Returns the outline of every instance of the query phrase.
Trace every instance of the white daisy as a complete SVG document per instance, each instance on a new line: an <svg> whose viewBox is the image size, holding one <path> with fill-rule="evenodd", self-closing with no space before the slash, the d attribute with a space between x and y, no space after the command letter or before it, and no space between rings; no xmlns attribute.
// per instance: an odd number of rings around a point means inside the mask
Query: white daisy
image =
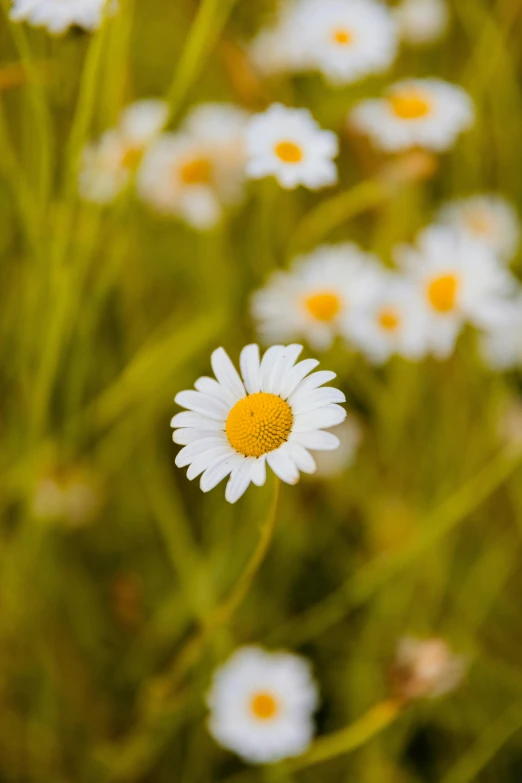
<svg viewBox="0 0 522 783"><path fill-rule="evenodd" d="M341 474L354 463L363 434L361 425L355 416L348 415L345 421L333 428L331 432L339 438L340 444L339 448L330 451L312 452L316 463L316 471L313 477L322 479L335 477Z"/></svg>
<svg viewBox="0 0 522 783"><path fill-rule="evenodd" d="M283 341L305 338L314 349L320 351L328 349L337 334L349 335L359 313L371 299L378 274L377 259L350 242L333 246L321 246L307 256L296 258L290 271L274 273L266 287L255 293L252 300L252 313L264 342Z"/></svg>
<svg viewBox="0 0 522 783"><path fill-rule="evenodd" d="M398 642L395 660L392 670L392 675L396 693L399 698L406 701L422 698L435 698L453 691L461 682L466 672L467 662L463 657L454 655L445 641L439 638L435 638L423 640L411 637L404 637Z"/></svg>
<svg viewBox="0 0 522 783"><path fill-rule="evenodd" d="M449 12L446 0L402 0L394 10L394 16L398 24L400 38L407 43L416 46L428 45L440 39L448 28Z"/></svg>
<svg viewBox="0 0 522 783"><path fill-rule="evenodd" d="M99 203L108 203L113 200L127 187L139 166L143 156L148 147L161 132L168 118L168 106L164 101L153 99L136 101L122 112L118 126L102 135L98 141L90 144L84 149L79 184L80 193L84 199Z"/></svg>
<svg viewBox="0 0 522 783"><path fill-rule="evenodd" d="M334 184L337 180L337 170L333 160L338 153L338 140L334 133L320 129L308 110L287 108L280 104L273 104L266 112L253 116L248 123L246 134L247 160L247 174L252 178L257 179L273 175L282 187L290 189L302 184L310 189L315 189Z"/></svg>
<svg viewBox="0 0 522 783"><path fill-rule="evenodd" d="M78 26L88 30L93 30L100 26L107 4L107 0L50 0L13 0L10 17L14 21L25 21L36 27L45 27L53 34L62 34L72 26Z"/></svg>
<svg viewBox="0 0 522 783"><path fill-rule="evenodd" d="M298 3L294 0L290 0L280 6L278 17L272 26L262 29L248 45L247 50L251 60L260 73L268 75L299 72L306 70L310 67L310 53L303 44L300 36L296 34L296 25L295 16Z"/></svg>
<svg viewBox="0 0 522 783"><path fill-rule="evenodd" d="M513 279L486 247L449 228L432 226L421 233L415 247L398 249L398 259L417 288L419 296L426 310L427 324L426 333L427 349L440 358L447 357L452 351L461 328L466 321L480 328L488 328L501 321L505 311L507 298L514 290L515 284Z"/></svg>
<svg viewBox="0 0 522 783"><path fill-rule="evenodd" d="M207 700L210 711L209 728L211 734L218 743L240 755L245 761L255 763L273 763L285 758L299 755L307 749L314 735L314 725L312 716L318 705L318 692L308 661L291 653L283 652L271 653L256 647L244 647L235 652L230 659L215 672Z"/></svg>
<svg viewBox="0 0 522 783"><path fill-rule="evenodd" d="M420 299L416 287L402 277L383 271L375 283L371 300L366 307L360 309L352 320L347 335L372 363L380 364L388 360L394 353L411 360L418 360L424 355L426 342L426 309Z"/></svg>
<svg viewBox="0 0 522 783"><path fill-rule="evenodd" d="M386 151L398 151L417 146L437 152L443 152L451 147L460 133L472 126L474 118L474 111L472 101L468 94L461 88L438 79L410 79L394 84L389 90L384 98L363 101L352 112L350 116L352 124L359 130L368 134L376 146Z"/></svg>
<svg viewBox="0 0 522 783"><path fill-rule="evenodd" d="M331 84L340 85L352 83L371 73L379 73L387 70L395 58L397 50L397 39L394 21L388 9L380 2L373 0L301 0L296 6L293 16L292 33L308 56L310 64L320 71Z"/></svg>
<svg viewBox="0 0 522 783"><path fill-rule="evenodd" d="M522 365L522 295L519 294L516 298L505 305L501 318L488 329L482 338L481 347L484 359L488 366L495 370L501 371L511 369Z"/></svg>
<svg viewBox="0 0 522 783"><path fill-rule="evenodd" d="M344 420L346 413L339 403L346 401L343 393L331 387L319 388L335 377L335 373L324 371L309 374L320 363L312 358L295 363L303 347L274 345L265 352L261 361L258 345L250 345L242 349L240 359L242 379L222 347L213 352L211 361L216 380L204 376L194 383L196 391L182 391L174 400L188 411L174 416L171 422L174 442L185 446L176 457L177 467L188 466L187 477L191 480L201 474L200 487L206 493L229 475L225 496L231 504L241 497L251 482L258 486L265 484L267 464L282 481L294 485L299 479L299 472L314 473L315 464L309 449L324 450L338 448L339 438L322 430L336 425Z"/></svg>
<svg viewBox="0 0 522 783"><path fill-rule="evenodd" d="M518 216L514 207L500 195L478 195L452 202L444 207L440 212L440 221L444 224L450 225L486 245L501 258L506 261L510 261L517 251L520 235L520 226Z"/></svg>

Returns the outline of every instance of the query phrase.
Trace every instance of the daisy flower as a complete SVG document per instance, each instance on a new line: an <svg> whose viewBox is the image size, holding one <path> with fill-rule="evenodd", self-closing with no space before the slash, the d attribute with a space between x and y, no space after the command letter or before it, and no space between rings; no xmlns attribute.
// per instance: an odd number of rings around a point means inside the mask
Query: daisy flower
<svg viewBox="0 0 522 783"><path fill-rule="evenodd" d="M441 223L452 226L486 245L502 259L508 263L516 253L520 236L520 227L517 213L513 206L501 196L495 195L477 195L471 197L455 201L445 206L440 212L439 217Z"/></svg>
<svg viewBox="0 0 522 783"><path fill-rule="evenodd" d="M502 317L486 331L482 338L481 345L482 354L487 365L493 370L502 371L511 369L522 365L522 295L519 294L516 298L505 305L503 310Z"/></svg>
<svg viewBox="0 0 522 783"><path fill-rule="evenodd" d="M294 485L299 479L299 472L314 473L315 463L308 450L336 449L339 444L338 438L322 429L332 427L344 420L346 413L339 404L345 401L344 393L331 387L319 388L335 377L334 373L326 371L310 373L320 363L312 358L295 363L302 349L300 345L274 345L266 351L261 360L258 345L248 345L240 353L241 378L225 351L221 347L212 353L211 362L215 378L201 377L195 384L195 391L183 391L177 394L174 402L188 410L174 416L171 422L174 442L184 446L175 458L177 467L188 466L187 477L191 480L201 475L200 488L206 493L229 475L225 496L233 504L243 495L251 482L260 487L265 483L267 464L280 479Z"/></svg>
<svg viewBox="0 0 522 783"><path fill-rule="evenodd" d="M308 661L301 657L287 652L269 652L254 646L238 649L228 661L215 672L207 699L210 715L208 724L210 733L218 743L240 755L245 761L255 763L274 763L285 758L299 755L307 749L313 737L314 727L312 716L318 705L318 692Z"/></svg>
<svg viewBox="0 0 522 783"><path fill-rule="evenodd" d="M127 107L122 113L117 128L108 131L96 142L90 144L84 149L79 184L80 193L84 199L102 204L110 203L127 187L140 164L146 150L163 129L168 117L168 106L164 101L156 99L139 100Z"/></svg>
<svg viewBox="0 0 522 783"><path fill-rule="evenodd" d="M351 333L352 326L360 311L370 300L378 274L377 258L360 250L355 244L345 243L334 246L321 246L307 256L296 258L290 271L275 273L264 288L254 294L252 301L252 313L264 342L283 341L305 338L314 350L323 351L331 345L336 335Z"/></svg>
<svg viewBox="0 0 522 783"><path fill-rule="evenodd" d="M57 35L64 33L72 26L77 26L92 31L100 26L107 4L107 0L59 0L13 0L10 15L11 21L25 21L36 27L46 27L50 33Z"/></svg>
<svg viewBox="0 0 522 783"><path fill-rule="evenodd" d="M362 101L351 113L351 123L360 131L368 134L376 146L386 151L400 151L416 146L437 152L443 152L451 147L460 133L472 126L474 118L474 111L471 97L461 88L441 80L433 79L411 79L395 83L388 91L384 98Z"/></svg>
<svg viewBox="0 0 522 783"><path fill-rule="evenodd" d="M371 299L367 306L359 310L350 325L350 329L346 336L350 338L372 364L383 364L395 353L407 359L418 360L424 355L426 338L426 311L418 295L416 288L408 281L399 276L383 271L376 282Z"/></svg>
<svg viewBox="0 0 522 783"><path fill-rule="evenodd" d="M388 69L395 58L397 50L397 40L395 24L389 11L382 3L375 0L302 0L296 6L293 16L293 36L300 41L304 51L308 53L309 61L332 85L342 85L352 83L371 73L380 73Z"/></svg>
<svg viewBox="0 0 522 783"><path fill-rule="evenodd" d="M310 67L310 53L303 44L300 36L296 34L295 14L298 3L294 0L290 0L282 4L277 18L272 26L262 29L248 45L247 50L251 60L256 68L261 74L270 75L299 72L306 70Z"/></svg>
<svg viewBox="0 0 522 783"><path fill-rule="evenodd" d="M205 230L213 228L221 220L223 206L236 203L242 195L244 176L244 131L247 114L232 105L206 104L194 108L179 133L163 134L152 147L145 157L138 176L138 191L143 201L160 213L180 217L196 229Z"/></svg>
<svg viewBox="0 0 522 783"><path fill-rule="evenodd" d="M433 226L421 232L415 248L403 248L398 251L398 259L414 285L425 308L427 321L426 330L427 349L439 358L445 358L451 354L462 326L468 322L480 328L488 328L502 321L508 297L515 288L514 280L487 248L450 228Z"/></svg>
<svg viewBox="0 0 522 783"><path fill-rule="evenodd" d="M449 13L446 0L402 0L394 10L394 17L398 25L400 38L405 42L414 46L421 46L428 45L440 39L447 29L449 18Z"/></svg>
<svg viewBox="0 0 522 783"><path fill-rule="evenodd" d="M453 654L445 641L439 638L435 638L423 640L411 637L404 637L398 642L395 660L392 669L392 676L397 696L403 700L408 701L420 698L435 698L455 690L461 682L466 672L467 664L464 658Z"/></svg>
<svg viewBox="0 0 522 783"><path fill-rule="evenodd" d="M363 435L361 425L355 416L349 415L344 422L331 429L331 432L339 438L340 444L336 450L328 451L314 452L313 455L316 462L316 471L313 478L327 479L335 477L341 474L354 463Z"/></svg>
<svg viewBox="0 0 522 783"><path fill-rule="evenodd" d="M320 129L308 109L292 109L279 104L273 104L266 112L253 116L247 125L246 136L247 161L246 168L247 173L253 180L273 175L283 188L291 189L301 184L312 190L334 184L337 180L337 170L333 161L338 153L338 140L334 133Z"/></svg>

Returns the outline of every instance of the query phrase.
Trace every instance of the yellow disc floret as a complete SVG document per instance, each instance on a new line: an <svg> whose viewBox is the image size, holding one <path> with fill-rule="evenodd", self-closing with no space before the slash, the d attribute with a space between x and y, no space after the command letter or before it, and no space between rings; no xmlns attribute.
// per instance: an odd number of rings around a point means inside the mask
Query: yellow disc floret
<svg viewBox="0 0 522 783"><path fill-rule="evenodd" d="M333 292L327 291L322 291L307 296L305 300L305 305L309 313L316 319L325 322L333 321L339 313L341 309L341 302L339 296Z"/></svg>
<svg viewBox="0 0 522 783"><path fill-rule="evenodd" d="M446 274L435 278L430 281L427 287L427 297L432 307L440 313L446 313L450 312L455 308L459 285L459 280L454 274Z"/></svg>
<svg viewBox="0 0 522 783"><path fill-rule="evenodd" d="M279 158L279 159L285 163L294 164L300 163L303 158L303 154L302 150L295 142L283 140L277 143L274 148L275 153Z"/></svg>
<svg viewBox="0 0 522 783"><path fill-rule="evenodd" d="M390 94L389 99L393 113L401 119L408 120L414 120L423 118L430 114L432 106L429 97L420 90L415 88L409 88L395 91Z"/></svg>
<svg viewBox="0 0 522 783"><path fill-rule="evenodd" d="M226 420L226 435L231 445L237 452L250 457L259 457L276 449L286 442L291 430L293 418L290 406L278 396L270 393L258 392L247 396L239 400L231 409Z"/></svg>
<svg viewBox="0 0 522 783"><path fill-rule="evenodd" d="M349 29L343 28L335 28L332 32L332 40L337 44L341 46L346 46L352 43L353 39L353 34Z"/></svg>
<svg viewBox="0 0 522 783"><path fill-rule="evenodd" d="M250 702L251 711L254 717L260 720L270 720L274 718L279 711L277 700L270 692L260 692L255 694L254 694Z"/></svg>

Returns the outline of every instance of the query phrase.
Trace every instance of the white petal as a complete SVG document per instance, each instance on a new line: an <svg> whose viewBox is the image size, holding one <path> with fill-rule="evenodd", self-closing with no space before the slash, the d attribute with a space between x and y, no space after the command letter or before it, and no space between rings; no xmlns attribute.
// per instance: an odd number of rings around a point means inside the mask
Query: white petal
<svg viewBox="0 0 522 783"><path fill-rule="evenodd" d="M285 400L289 397L297 386L302 380L309 373L319 364L319 361L314 359L308 359L302 361L295 365L288 375L283 381L279 394Z"/></svg>
<svg viewBox="0 0 522 783"><path fill-rule="evenodd" d="M284 450L283 447L277 449L268 453L266 457L268 464L276 475L284 482L290 484L296 484L299 480L299 472L294 462Z"/></svg>
<svg viewBox="0 0 522 783"><path fill-rule="evenodd" d="M203 492L208 492L220 483L225 477L229 475L234 468L242 462L244 456L237 454L233 454L222 460L218 460L212 465L208 467L201 477L200 483L200 487Z"/></svg>
<svg viewBox="0 0 522 783"><path fill-rule="evenodd" d="M233 470L225 491L225 499L230 503L235 503L244 493L250 484L252 471L255 461L254 457L243 458L243 462L238 467Z"/></svg>
<svg viewBox="0 0 522 783"><path fill-rule="evenodd" d="M273 369L284 347L280 345L275 345L268 348L265 352L261 361L260 371L261 383L261 390L267 392L269 387Z"/></svg>
<svg viewBox="0 0 522 783"><path fill-rule="evenodd" d="M186 446L178 452L175 461L176 467L184 467L192 462L193 459L197 457L208 449L223 445L223 438L215 437L207 437Z"/></svg>
<svg viewBox="0 0 522 783"><path fill-rule="evenodd" d="M210 448L202 454L194 459L188 467L186 475L189 480L192 480L216 463L220 463L227 458L231 456L232 452L231 448L224 444L220 447Z"/></svg>
<svg viewBox="0 0 522 783"><path fill-rule="evenodd" d="M292 427L292 431L298 433L318 429L334 427L342 422L346 417L346 411L338 405L333 404L318 409L295 415Z"/></svg>
<svg viewBox="0 0 522 783"><path fill-rule="evenodd" d="M311 474L316 471L316 463L313 457L308 450L298 443L294 442L288 442L287 444L291 457L300 471L306 473Z"/></svg>
<svg viewBox="0 0 522 783"><path fill-rule="evenodd" d="M245 396L246 392L240 377L232 362L223 348L218 348L211 354L211 363L213 371L217 379L234 397L236 401Z"/></svg>
<svg viewBox="0 0 522 783"><path fill-rule="evenodd" d="M230 390L214 379L206 376L202 376L194 383L196 390L216 398L229 407L233 406L237 400Z"/></svg>
<svg viewBox="0 0 522 783"><path fill-rule="evenodd" d="M260 391L260 364L259 347L255 344L250 344L241 350L240 359L240 365L245 387L248 394L253 394Z"/></svg>
<svg viewBox="0 0 522 783"><path fill-rule="evenodd" d="M215 434L215 431L204 430L190 427L192 428L182 428L174 430L172 437L173 442L179 445L187 445L200 439L209 437Z"/></svg>
<svg viewBox="0 0 522 783"><path fill-rule="evenodd" d="M270 377L266 379L264 389L268 393L278 394L283 380L287 377L295 363L296 360L302 350L302 346L297 344L292 344L287 346L283 346L282 349L276 357L270 373Z"/></svg>
<svg viewBox="0 0 522 783"><path fill-rule="evenodd" d="M331 371L318 371L313 373L300 382L292 394L294 395L298 392L303 392L315 389L331 381L336 377L336 373Z"/></svg>
<svg viewBox="0 0 522 783"><path fill-rule="evenodd" d="M265 455L257 459L252 469L251 476L251 481L257 486L264 486L266 479L266 459Z"/></svg>
<svg viewBox="0 0 522 783"><path fill-rule="evenodd" d="M292 433L289 440L299 444L309 449L318 451L323 450L332 450L338 448L340 441L338 437L329 432L318 430L313 431L298 433Z"/></svg>
<svg viewBox="0 0 522 783"><path fill-rule="evenodd" d="M288 398L288 402L291 406L294 413L303 413L327 405L335 403L344 403L346 400L344 393L341 391L332 387L327 387L303 393L304 392L296 391Z"/></svg>
<svg viewBox="0 0 522 783"><path fill-rule="evenodd" d="M213 419L208 418L192 411L184 411L177 414L172 418L170 423L171 427L179 427L186 428L195 427L201 429L219 430L224 428L224 422L219 422Z"/></svg>
<svg viewBox="0 0 522 783"><path fill-rule="evenodd" d="M213 397L207 395L200 392L190 390L179 392L175 398L175 402L182 407L202 414L217 421L224 421L230 409L222 402Z"/></svg>

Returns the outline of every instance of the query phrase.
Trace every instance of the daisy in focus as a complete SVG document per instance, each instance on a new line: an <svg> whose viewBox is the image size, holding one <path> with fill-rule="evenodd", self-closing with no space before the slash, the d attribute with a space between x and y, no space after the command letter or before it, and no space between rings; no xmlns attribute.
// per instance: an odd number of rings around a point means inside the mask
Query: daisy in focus
<svg viewBox="0 0 522 783"><path fill-rule="evenodd" d="M299 656L284 652L271 653L256 647L244 647L235 652L230 659L215 672L207 701L210 710L209 729L215 740L224 747L235 752L248 762L257 763L273 763L286 758L299 755L307 749L314 735L314 725L312 716L318 705L318 691L308 662Z"/></svg>
<svg viewBox="0 0 522 783"><path fill-rule="evenodd" d="M405 637L400 639L397 647L395 660L392 669L392 679L396 694L401 700L409 701L421 698L435 698L455 690L460 684L466 672L467 664L463 657L454 655L444 640L437 638L423 640L411 637Z"/></svg>
<svg viewBox="0 0 522 783"><path fill-rule="evenodd" d="M168 114L168 106L164 101L156 99L146 99L135 102L126 108L122 113L117 127L104 133L98 141L90 144L84 149L79 185L80 193L84 199L102 204L110 203L127 187L138 168L145 152L150 145L160 134L167 120Z"/></svg>
<svg viewBox="0 0 522 783"><path fill-rule="evenodd" d="M144 159L138 175L138 192L142 200L160 214L177 216L198 230L209 230L218 224L221 219L224 206L237 203L242 196L244 183L245 147L244 134L247 115L240 109L230 104L202 104L193 109L179 132L163 134L150 149Z"/></svg>
<svg viewBox="0 0 522 783"><path fill-rule="evenodd" d="M443 207L439 214L441 224L449 225L487 246L502 259L507 262L511 261L517 250L520 237L520 226L518 216L514 207L502 197L497 195L478 195L452 202Z"/></svg>
<svg viewBox="0 0 522 783"><path fill-rule="evenodd" d="M255 115L249 120L246 131L247 175L255 180L273 175L283 188L291 189L301 185L313 190L335 184L337 180L337 170L333 160L338 155L338 139L334 133L321 129L307 109L298 109L288 108L280 104L273 104L265 113Z"/></svg>
<svg viewBox="0 0 522 783"><path fill-rule="evenodd" d="M25 21L35 27L46 27L50 33L57 35L64 34L71 26L77 26L89 31L93 31L100 26L107 6L107 0L59 0L13 0L9 18L14 21Z"/></svg>
<svg viewBox="0 0 522 783"><path fill-rule="evenodd" d="M264 288L254 294L252 301L252 313L263 341L267 343L305 338L313 350L322 351L328 349L337 335L349 336L361 310L370 302L378 273L377 258L360 250L355 244L345 243L340 245L322 246L306 256L297 258L289 272L277 271Z"/></svg>
<svg viewBox="0 0 522 783"><path fill-rule="evenodd" d="M296 40L300 41L304 51L308 53L310 66L320 72L333 85L350 84L372 73L381 73L387 70L394 60L397 52L397 39L395 23L388 9L382 3L375 0L300 0L294 7L292 33Z"/></svg>
<svg viewBox="0 0 522 783"><path fill-rule="evenodd" d="M384 98L367 100L355 107L350 116L350 121L355 128L369 136L376 147L389 152L402 151L416 146L436 152L447 151L455 142L460 133L470 128L474 120L474 110L472 100L462 88L438 79L410 79L396 83L389 88Z"/></svg>
<svg viewBox="0 0 522 783"><path fill-rule="evenodd" d="M515 281L487 248L450 228L433 226L421 232L415 247L400 249L397 254L399 262L417 290L426 312L426 349L438 358L445 358L452 353L461 328L467 322L481 329L486 329L502 321L508 299L515 289Z"/></svg>
<svg viewBox="0 0 522 783"><path fill-rule="evenodd" d="M222 347L212 353L211 362L215 378L203 377L195 382L195 391L183 391L177 394L175 402L187 410L174 416L171 422L174 442L184 446L177 455L175 462L179 468L188 466L187 477L191 480L201 475L200 490L208 492L229 475L225 495L227 502L234 503L242 496L251 482L260 487L265 483L267 464L284 483L296 484L301 472L314 473L316 466L310 450L329 450L339 447L339 438L324 430L341 423L347 414L339 403L345 402L345 395L335 388L322 386L335 377L335 373L327 371L312 372L319 363L315 358L297 362L302 345L273 345L260 357L258 345L248 345L240 353L241 377Z"/></svg>
<svg viewBox="0 0 522 783"><path fill-rule="evenodd" d="M394 17L398 25L400 38L405 42L413 46L425 46L433 43L441 39L447 29L449 20L449 11L446 0L401 0L398 6L394 8Z"/></svg>

